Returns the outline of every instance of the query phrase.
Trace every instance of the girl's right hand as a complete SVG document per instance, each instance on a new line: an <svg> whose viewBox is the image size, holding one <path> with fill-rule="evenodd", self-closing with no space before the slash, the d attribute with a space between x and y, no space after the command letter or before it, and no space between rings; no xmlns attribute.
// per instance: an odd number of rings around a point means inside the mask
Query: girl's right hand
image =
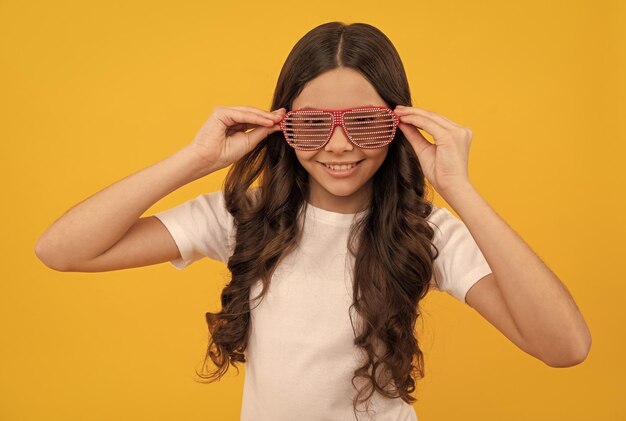
<svg viewBox="0 0 626 421"><path fill-rule="evenodd" d="M238 160L253 149L259 142L273 132L280 130L278 123L286 112L284 108L271 112L248 106L219 106L214 108L212 113L196 135L191 144L193 149L197 151L200 160L214 171L224 168ZM254 129L247 133L248 129Z"/></svg>

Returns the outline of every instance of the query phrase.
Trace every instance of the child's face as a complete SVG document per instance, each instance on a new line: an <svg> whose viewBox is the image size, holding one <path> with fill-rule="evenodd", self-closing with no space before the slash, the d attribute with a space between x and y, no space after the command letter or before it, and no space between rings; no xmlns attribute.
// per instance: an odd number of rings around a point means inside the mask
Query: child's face
<svg viewBox="0 0 626 421"><path fill-rule="evenodd" d="M343 213L354 213L364 209L368 201L372 186L372 177L382 164L387 154L389 146L373 149L360 148L351 143L341 127L337 125L328 143L323 148L313 151L294 150L299 161L309 174L310 195L309 201L313 205L328 210ZM347 68L337 68L320 75L307 83L290 108L297 109L308 107L315 109L343 109L368 105L388 106L365 77L353 69ZM334 176L322 163L335 162L360 162L349 176Z"/></svg>

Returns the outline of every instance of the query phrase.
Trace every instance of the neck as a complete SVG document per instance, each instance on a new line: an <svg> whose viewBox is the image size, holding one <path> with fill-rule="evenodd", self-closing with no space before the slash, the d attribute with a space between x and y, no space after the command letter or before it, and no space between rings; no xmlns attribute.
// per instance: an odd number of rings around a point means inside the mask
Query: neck
<svg viewBox="0 0 626 421"><path fill-rule="evenodd" d="M371 196L371 185L369 189L365 187L349 196L337 196L327 191L322 188L318 189L310 189L307 201L312 205L318 208L332 212L347 214L352 214L360 212L368 208L370 204Z"/></svg>

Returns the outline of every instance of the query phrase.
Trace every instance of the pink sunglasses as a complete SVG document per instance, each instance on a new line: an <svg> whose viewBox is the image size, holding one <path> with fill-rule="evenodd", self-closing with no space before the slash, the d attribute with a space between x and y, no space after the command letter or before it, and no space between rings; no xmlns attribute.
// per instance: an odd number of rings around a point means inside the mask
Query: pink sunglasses
<svg viewBox="0 0 626 421"><path fill-rule="evenodd" d="M328 143L336 126L341 125L349 140L355 145L361 148L379 148L388 144L393 140L400 118L389 108L382 106L366 106L339 110L320 110L300 109L287 112L279 123L281 129L288 144L295 149L305 151L311 151L320 149Z"/></svg>

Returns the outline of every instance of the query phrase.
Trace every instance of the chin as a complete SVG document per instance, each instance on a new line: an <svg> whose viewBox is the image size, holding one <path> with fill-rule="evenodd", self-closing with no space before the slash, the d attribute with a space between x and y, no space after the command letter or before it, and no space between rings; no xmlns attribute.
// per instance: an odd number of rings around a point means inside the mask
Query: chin
<svg viewBox="0 0 626 421"><path fill-rule="evenodd" d="M350 179L338 180L329 180L322 175L321 177L313 177L315 182L321 189L334 196L341 197L347 197L352 196L360 192L364 188L364 184L361 179L349 180Z"/></svg>
<svg viewBox="0 0 626 421"><path fill-rule="evenodd" d="M322 186L326 191L335 196L342 197L348 197L353 195L357 193L363 186L346 186L344 187L335 185L335 186L330 187L323 185Z"/></svg>

